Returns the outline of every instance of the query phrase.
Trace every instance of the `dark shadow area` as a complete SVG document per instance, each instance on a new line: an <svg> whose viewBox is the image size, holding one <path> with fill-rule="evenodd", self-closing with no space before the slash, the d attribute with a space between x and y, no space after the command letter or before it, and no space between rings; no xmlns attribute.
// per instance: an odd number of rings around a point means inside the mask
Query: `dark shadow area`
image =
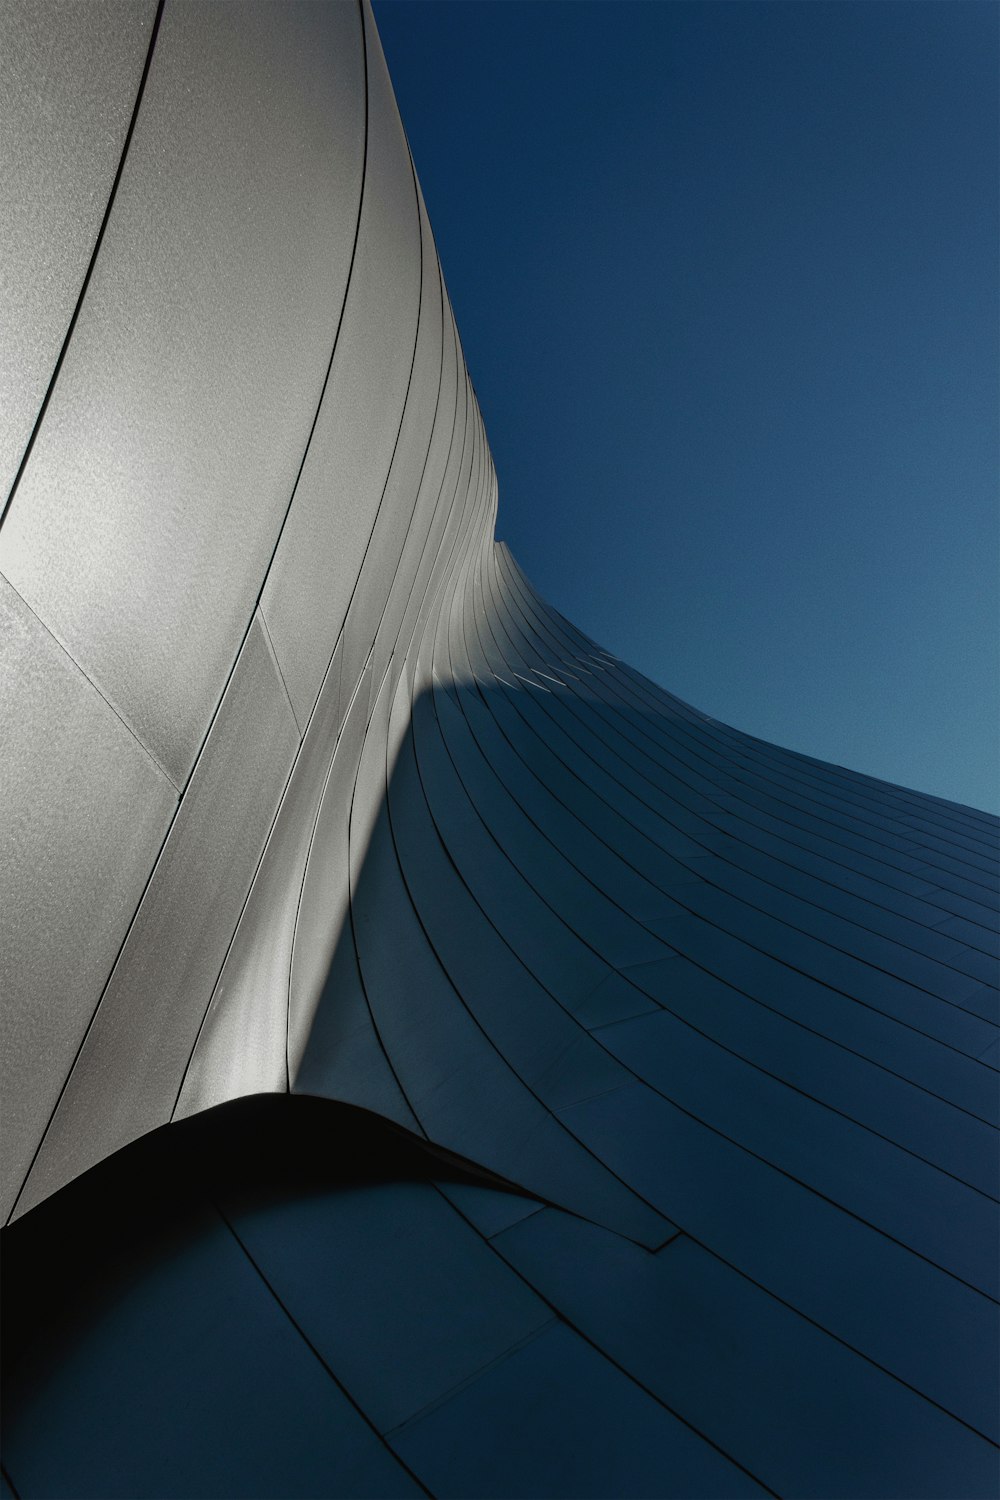
<svg viewBox="0 0 1000 1500"><path fill-rule="evenodd" d="M18 1494L70 1492L41 1482L22 1488L18 1460L27 1451L38 1454L40 1438L52 1456L74 1442L73 1423L59 1422L73 1385L81 1395L91 1381L118 1381L117 1368L162 1364L172 1322L208 1322L226 1298L263 1352L262 1369L267 1370L269 1333L254 1291L239 1284L247 1262L230 1227L235 1219L268 1213L293 1225L298 1205L358 1189L450 1181L507 1190L505 1183L360 1108L307 1097L271 1094L230 1103L152 1133L94 1168L0 1233L2 1261L2 1366L5 1418L5 1465ZM214 1348L217 1444L225 1446L225 1422L246 1423L245 1411L226 1410L240 1395L235 1368L242 1354L235 1339L233 1348ZM177 1394L196 1376L168 1352L151 1388L180 1422L185 1412ZM79 1478L81 1458L71 1452L64 1473ZM278 1347L271 1377L280 1384L284 1354ZM41 1412L53 1419L47 1437L38 1427ZM142 1432L122 1441L143 1446ZM129 1464L118 1473L127 1491ZM191 1445L191 1432L177 1439Z"/></svg>

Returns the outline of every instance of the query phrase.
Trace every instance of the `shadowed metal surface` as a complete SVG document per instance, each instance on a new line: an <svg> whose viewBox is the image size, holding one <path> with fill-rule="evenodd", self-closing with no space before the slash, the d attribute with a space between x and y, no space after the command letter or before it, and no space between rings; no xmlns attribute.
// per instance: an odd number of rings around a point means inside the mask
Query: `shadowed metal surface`
<svg viewBox="0 0 1000 1500"><path fill-rule="evenodd" d="M17 228L2 241L9 298L0 391L9 391L0 456L13 488L0 535L3 1211L13 1323L4 1481L19 1495L260 1495L990 1496L997 1494L998 820L763 743L703 716L597 646L538 597L494 532L498 482L369 5L18 5L3 15L5 62L16 80L0 109ZM106 57L107 88L89 83L91 54Z"/></svg>

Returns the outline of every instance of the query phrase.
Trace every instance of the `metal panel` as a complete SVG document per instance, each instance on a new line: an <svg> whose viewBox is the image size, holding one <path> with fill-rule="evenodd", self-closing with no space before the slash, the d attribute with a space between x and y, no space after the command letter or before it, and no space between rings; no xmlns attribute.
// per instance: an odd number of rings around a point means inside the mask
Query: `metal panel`
<svg viewBox="0 0 1000 1500"><path fill-rule="evenodd" d="M430 1137L535 1192L616 1227L649 1245L660 1244L673 1229L594 1161L539 1102L473 1020L428 943L408 896L393 842L385 800L387 693L379 699L362 755L351 825L352 909L361 970L375 1022L412 1108ZM383 930L393 931L392 944L382 941Z"/></svg>
<svg viewBox="0 0 1000 1500"><path fill-rule="evenodd" d="M533 977L530 971L488 919L495 900L481 907L474 899L437 835L432 812L424 798L409 733L402 736L389 786L389 810L395 842L411 899L429 940L455 988L483 1029L536 1095L551 1108L617 1086L629 1077ZM403 714L402 692L397 695L397 716Z"/></svg>
<svg viewBox="0 0 1000 1500"><path fill-rule="evenodd" d="M305 724L339 635L373 529L399 433L413 363L421 285L420 229L413 171L380 47L367 8L368 130L364 192L355 261L334 360L292 506L263 592L262 607L299 722Z"/></svg>
<svg viewBox="0 0 1000 1500"><path fill-rule="evenodd" d="M176 2L165 9L138 119L97 261L55 389L0 538L0 566L179 786L188 776L256 602L301 462L333 347L354 239L364 128L362 54L358 11L352 6Z"/></svg>
<svg viewBox="0 0 1000 1500"><path fill-rule="evenodd" d="M728 901L724 891L707 886L691 893L687 905L693 911L702 911L725 928L742 934L752 930L755 943L786 958L807 973L821 972L826 980L895 1015L902 1010L928 1030L948 1041L969 1036L969 1049L975 1056L980 1032L952 1008L936 1007L912 986L918 984L950 1001L965 995L971 987L950 970L884 942L813 907L783 899L769 887L755 886L752 911ZM596 764L602 762L614 772L608 783L610 795L616 797L615 780L635 799L633 817L641 823L650 808L674 812L687 806L688 815L681 814L682 826L697 837L700 824L690 817L691 796L686 783L657 773L657 763L620 733L614 722L597 713L582 713L572 689L561 692L552 687L540 701L541 712L566 728L570 741L578 742ZM763 902L784 919L791 930L778 930ZM818 948L811 932L823 938L823 949Z"/></svg>
<svg viewBox="0 0 1000 1500"><path fill-rule="evenodd" d="M831 882L807 882L801 873L774 859L757 860L752 867L761 873L761 881L747 881L738 876L733 863L747 869L745 838L755 832L753 825L742 822L739 842L732 839L726 849L727 860L713 862L713 883L743 894L744 898L773 911L789 913L788 921L806 929L826 919L826 910L837 911L857 925L839 925L830 935L834 944L857 954L871 955L872 962L949 999L962 999L962 987L956 980L955 969L970 972L960 946L933 933L920 923L898 919L880 909L880 891L874 891L865 902L856 901ZM586 697L612 726L624 715L624 723L634 725L640 739L661 744L698 779L698 784L715 792L728 781L731 764L709 750L706 769L706 748L695 732L691 736L676 718L656 711L653 703L636 697L634 711L630 706L632 695L607 674L589 676ZM502 569L492 569L501 594L529 632L538 625L537 616L513 588L504 589ZM951 968L924 965L898 948L881 945L868 933L880 933ZM812 897L808 905L795 899L799 893ZM830 867L833 880L847 872ZM929 906L922 920L932 920ZM540 634L548 637L544 624ZM496 564L496 551L489 555Z"/></svg>
<svg viewBox="0 0 1000 1500"><path fill-rule="evenodd" d="M470 889L538 979L572 1010L574 998L589 995L610 972L608 965L579 939L537 896L528 883L527 874L517 869L478 828L478 814L463 810L468 798L446 753L436 747L432 735L437 734L433 701L423 694L413 702L414 740L423 786L435 810L437 826Z"/></svg>
<svg viewBox="0 0 1000 1500"><path fill-rule="evenodd" d="M292 949L288 1013L288 1067L291 1089L364 1106L420 1133L421 1129L403 1093L374 1022L359 970L350 906L349 827L353 790L365 735L370 669L366 669L352 694L317 813L302 880Z"/></svg>
<svg viewBox="0 0 1000 1500"><path fill-rule="evenodd" d="M170 1119L199 1029L270 828L299 741L294 720L262 628L255 618L189 787L28 1180L20 1206L22 1210L139 1135Z"/></svg>
<svg viewBox="0 0 1000 1500"><path fill-rule="evenodd" d="M1000 1166L996 1144L981 1165L984 1178L992 1164L992 1189L976 1190L925 1162L731 1054L671 1015L665 1013L603 1030L599 1040L636 1075L695 1118L710 1123L725 1136L948 1271L996 1298L999 1254L996 1199L985 1194L996 1189ZM919 1102L915 1092L910 1105L916 1112Z"/></svg>
<svg viewBox="0 0 1000 1500"><path fill-rule="evenodd" d="M7 1217L66 1078L152 868L176 805L176 791L129 731L11 587L0 577L0 993L4 1185L0 1198L0 1221Z"/></svg>
<svg viewBox="0 0 1000 1500"><path fill-rule="evenodd" d="M307 859L341 724L341 649L338 645L296 761L186 1073L174 1116L182 1118L226 1100L257 1092L284 1091L288 1084L289 987L293 945ZM330 926L335 926L334 911L327 911Z"/></svg>
<svg viewBox="0 0 1000 1500"><path fill-rule="evenodd" d="M997 1132L978 1118L828 1039L739 992L679 956L660 964L643 966L630 977L669 1011L703 1034L805 1094L816 1099L990 1196L997 1190ZM613 1050L633 1031L631 1027L611 1027L604 1039Z"/></svg>
<svg viewBox="0 0 1000 1500"><path fill-rule="evenodd" d="M766 1493L760 1485L706 1443L575 1334L560 1324L548 1329L429 1412L389 1436L392 1446L436 1496L465 1496L486 1492L511 1498L544 1495L557 1500L602 1500L618 1494L651 1500L718 1500Z"/></svg>
<svg viewBox="0 0 1000 1500"><path fill-rule="evenodd" d="M94 0L89 4L39 5L36 0L6 0L0 11L0 203L0 264L3 268L3 295L0 306L0 514L37 417L80 294L121 157L149 45L156 8L155 0Z"/></svg>
<svg viewBox="0 0 1000 1500"><path fill-rule="evenodd" d="M996 1434L997 1322L995 1304L764 1163L642 1085L633 1083L608 1096L569 1107L564 1113L576 1131L637 1189L671 1212L679 1226L761 1286L989 1438Z"/></svg>
<svg viewBox="0 0 1000 1500"><path fill-rule="evenodd" d="M443 357L442 290L440 270L422 202L420 216L422 270L419 325L407 401L392 462L376 518L344 624L345 655L344 668L349 681L358 677L374 641L396 576L409 530L422 519L420 503L429 488L434 495L439 491L448 447L436 418L441 394L453 405L453 389L443 390ZM438 438L432 460L431 445L433 436Z"/></svg>
<svg viewBox="0 0 1000 1500"><path fill-rule="evenodd" d="M286 1309L379 1431L385 1433L418 1413L554 1320L551 1311L484 1243L441 1196L422 1183L395 1183L310 1198L271 1209L229 1210L235 1230ZM392 1357L383 1357L387 1330Z"/></svg>
<svg viewBox="0 0 1000 1500"><path fill-rule="evenodd" d="M444 531L447 513L454 499L457 475L462 451L465 424L464 375L459 389L457 338L448 305L443 306L443 357L437 412L428 457L411 522L383 615L375 634L372 661L376 677L387 668L389 657L400 642L403 649L409 644L407 622L415 617L438 554L438 541Z"/></svg>
<svg viewBox="0 0 1000 1500"><path fill-rule="evenodd" d="M470 733L468 720L447 695L438 694L435 703L438 721L462 783L473 788L478 812L501 847L546 902L582 937L586 932L588 945L616 967L637 964L665 956L666 947L655 935L636 922L604 892L614 886L597 886L581 875L563 846L552 843L523 812ZM492 722L480 714L475 695L461 691L457 696L471 714L476 713L480 727Z"/></svg>
<svg viewBox="0 0 1000 1500"><path fill-rule="evenodd" d="M985 1499L995 1493L996 1453L989 1443L777 1301L684 1235L651 1257L620 1238L549 1208L496 1237L495 1246L526 1279L592 1342L680 1416L726 1452L737 1455L774 1493L803 1497L869 1495L904 1500L955 1493Z"/></svg>
<svg viewBox="0 0 1000 1500"><path fill-rule="evenodd" d="M339 1500L421 1493L302 1337L218 1212L194 1192L178 1204L156 1171L163 1163L147 1158L150 1184L123 1181L123 1198L109 1207L98 1192L90 1220L85 1197L78 1217L55 1218L53 1228L84 1237L68 1287L52 1291L69 1315L29 1356L29 1370L6 1387L5 1462L21 1495L164 1500L197 1495L229 1500L258 1495ZM141 1201L145 1194L163 1196L151 1209ZM45 1334L45 1307L36 1309Z"/></svg>
<svg viewBox="0 0 1000 1500"><path fill-rule="evenodd" d="M435 1186L459 1212L487 1239L543 1208L539 1201L511 1192L504 1192L467 1183L440 1181Z"/></svg>

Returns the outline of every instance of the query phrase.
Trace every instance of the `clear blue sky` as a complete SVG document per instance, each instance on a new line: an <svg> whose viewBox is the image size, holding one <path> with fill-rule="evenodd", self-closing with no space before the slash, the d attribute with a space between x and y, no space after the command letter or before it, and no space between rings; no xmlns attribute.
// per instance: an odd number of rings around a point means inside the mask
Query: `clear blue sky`
<svg viewBox="0 0 1000 1500"><path fill-rule="evenodd" d="M994 4L897 0L627 4L426 3L422 0L375 0L375 11L499 474L499 532L548 599L604 645L706 712L757 735L887 779L994 810L998 807L998 9Z"/></svg>

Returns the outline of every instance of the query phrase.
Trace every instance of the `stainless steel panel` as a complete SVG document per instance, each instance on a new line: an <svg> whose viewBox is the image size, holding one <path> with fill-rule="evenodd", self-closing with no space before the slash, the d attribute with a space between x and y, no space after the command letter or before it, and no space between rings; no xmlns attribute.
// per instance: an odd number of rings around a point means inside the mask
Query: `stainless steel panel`
<svg viewBox="0 0 1000 1500"><path fill-rule="evenodd" d="M824 908L846 918L853 926L838 925L830 941L861 956L871 955L871 961L948 999L962 1000L962 989L954 970L970 973L959 944L937 936L919 923L882 909L889 891L885 886L871 890L863 902L840 889L850 874L843 866L827 866L825 883L811 880L800 870L785 863L791 846L771 841L783 858L754 858L746 838L767 838L745 819L739 826L739 838L728 842L725 861L715 860L713 882L775 913L788 913L788 920L806 930L819 930ZM657 712L654 699L634 695L611 674L589 675L586 694L605 718L625 715L621 723L632 726L640 739L654 740L715 794L723 784L742 785L732 779L732 767L750 763L747 756L728 759L709 747L699 725ZM529 636L541 617L516 587L503 587L504 567L494 567L493 573L513 616L519 616ZM760 882L743 880L734 865L760 874ZM881 934L900 946L885 948L874 934ZM503 562L499 549L493 549L490 560ZM927 907L922 920L932 920L932 908ZM938 963L926 966L917 953ZM541 624L541 634L548 639L548 626ZM809 904L794 899L801 894ZM698 865L704 874L704 858Z"/></svg>
<svg viewBox="0 0 1000 1500"><path fill-rule="evenodd" d="M671 1014L802 1093L817 1100L989 1196L996 1192L998 1139L996 1131L980 1119L824 1037L724 983L678 955L662 964L644 966L629 977ZM619 1045L616 1026L606 1037L610 1047ZM620 1028L622 1036L633 1028Z"/></svg>
<svg viewBox="0 0 1000 1500"><path fill-rule="evenodd" d="M696 1119L707 1122L730 1139L939 1266L995 1298L1000 1257L996 1201L820 1103L774 1079L765 1069L752 1067L674 1016L663 1013L603 1030L599 1039L630 1071ZM991 1154L994 1185L1000 1178L1000 1160L995 1144Z"/></svg>
<svg viewBox="0 0 1000 1500"><path fill-rule="evenodd" d="M256 1210L221 1202L237 1233L285 1308L381 1434L399 1426L553 1321L553 1313L426 1182L398 1182L323 1195L313 1194L300 1203ZM386 1330L390 1330L391 1358L383 1357Z"/></svg>
<svg viewBox="0 0 1000 1500"><path fill-rule="evenodd" d="M368 134L364 191L354 264L335 356L295 496L263 591L262 608L299 722L306 723L342 626L372 533L400 429L413 360L420 295L420 227L412 166L380 46L368 17Z"/></svg>
<svg viewBox="0 0 1000 1500"><path fill-rule="evenodd" d="M353 5L176 2L165 9L138 119L97 261L55 389L0 538L0 566L178 785L188 776L258 597L304 452L336 334L354 238L362 166L363 86L359 16Z"/></svg>
<svg viewBox="0 0 1000 1500"><path fill-rule="evenodd" d="M442 1181L437 1182L438 1189L448 1200L485 1238L489 1238L532 1214L542 1210L543 1205L536 1200L514 1193L504 1192L467 1183Z"/></svg>
<svg viewBox="0 0 1000 1500"><path fill-rule="evenodd" d="M479 906L439 837L433 820L434 807L426 803L408 732L397 749L392 745L394 764L389 786L389 807L394 839L412 903L443 968L479 1025L536 1096L550 1108L618 1086L629 1077L537 981L515 949L506 943L488 917L496 901Z"/></svg>
<svg viewBox="0 0 1000 1500"><path fill-rule="evenodd" d="M348 842L352 795L366 729L370 666L365 669L346 703L340 686L339 714L347 713L334 748L333 763L328 762L332 734L325 725L327 706L322 692L306 739L310 757L326 749L328 773L322 779L297 888L298 905L292 942L288 1000L288 1073L293 1091L359 1105L420 1134L420 1125L409 1107L372 1020L357 961L352 929Z"/></svg>
<svg viewBox="0 0 1000 1500"><path fill-rule="evenodd" d="M501 1176L654 1246L662 1242L673 1229L601 1167L537 1100L513 1066L483 1033L443 970L411 904L393 840L386 798L388 695L384 690L378 701L362 755L351 821L351 886L352 918L363 980L374 1019L394 1069L414 1111L430 1138L484 1165ZM393 932L392 944L381 941L384 930ZM390 740L388 757L395 764L395 748ZM406 684L402 678L397 697L405 696Z"/></svg>
<svg viewBox="0 0 1000 1500"><path fill-rule="evenodd" d="M409 586L394 587L389 607L377 633L374 660L381 668L391 650L412 660L419 672L420 654L414 647L432 613L443 582L447 576L462 517L469 503L473 460L474 415L467 376L461 363L453 317L446 301L445 310L446 327L445 356L438 416L417 512L422 533L408 536L404 562L411 576ZM444 459L443 477L438 481Z"/></svg>
<svg viewBox="0 0 1000 1500"><path fill-rule="evenodd" d="M339 645L326 675L318 703L298 755L188 1067L174 1117L187 1116L226 1100L257 1092L284 1091L288 1085L287 1047L289 986L293 941L308 851L339 728L341 650Z"/></svg>
<svg viewBox="0 0 1000 1500"><path fill-rule="evenodd" d="M318 1003L326 985L336 949L350 928L348 835L351 798L366 727L363 705L367 700L368 672L364 674L353 695L319 796L301 882L291 961L289 1016L289 1066L293 1087L313 1032ZM314 1078L307 1092L325 1092Z"/></svg>
<svg viewBox="0 0 1000 1500"><path fill-rule="evenodd" d="M959 1492L967 1496L990 1496L995 1486L995 1452L986 1441L773 1298L685 1236L651 1256L600 1229L548 1208L495 1239L496 1247L539 1292L598 1347L699 1432L742 1462L777 1495L876 1495L904 1500Z"/></svg>
<svg viewBox="0 0 1000 1500"><path fill-rule="evenodd" d="M637 1082L599 1099L572 1106L564 1112L575 1131L637 1190L670 1210L678 1225L705 1247L808 1318L993 1441L998 1424L995 1401L997 1330L996 1306L980 1294L785 1176Z"/></svg>
<svg viewBox="0 0 1000 1500"><path fill-rule="evenodd" d="M609 966L574 933L537 895L531 887L526 872L518 869L485 833L440 739L433 702L425 693L414 702L414 742L423 785L433 807L438 831L473 895L536 978L572 1012L577 999L590 994L609 973Z"/></svg>
<svg viewBox="0 0 1000 1500"><path fill-rule="evenodd" d="M488 1475L490 1493L524 1497L541 1494L556 1500L602 1500L617 1494L649 1500L714 1500L766 1494L764 1489L680 1421L569 1328L557 1323L391 1437L392 1447L435 1495L482 1494L482 1476Z"/></svg>
<svg viewBox="0 0 1000 1500"><path fill-rule="evenodd" d="M170 1118L197 1035L264 846L299 741L292 714L261 625L255 617L189 787L28 1180L19 1209L26 1208L125 1144Z"/></svg>
<svg viewBox="0 0 1000 1500"><path fill-rule="evenodd" d="M0 515L33 429L79 297L119 165L151 37L156 0L92 0L88 3L39 4L37 0L5 0L0 13L0 256L3 292L0 312Z"/></svg>
<svg viewBox="0 0 1000 1500"><path fill-rule="evenodd" d="M448 390L443 391L442 285L437 257L421 203L422 271L419 324L411 380L399 436L382 499L344 624L345 655L344 669L349 681L357 679L377 633L392 589L396 587L397 573L410 529L425 521L420 502L428 490L436 494L440 488L447 448L438 419L439 396L452 397ZM439 437L432 456L431 448L433 436Z"/></svg>
<svg viewBox="0 0 1000 1500"><path fill-rule="evenodd" d="M434 429L414 512L384 612L375 635L372 660L376 675L385 669L394 650L404 653L409 643L407 621L413 619L425 591L438 550L438 538L443 534L446 512L453 499L464 432L464 405L461 426L458 422L459 396L456 335L448 306L444 307L442 371Z"/></svg>
<svg viewBox="0 0 1000 1500"><path fill-rule="evenodd" d="M0 1221L7 1217L85 1033L160 848L176 804L176 792L139 743L11 587L0 577L0 1003L3 1128L3 1187L0 1196Z"/></svg>
<svg viewBox="0 0 1000 1500"><path fill-rule="evenodd" d="M40 1236L42 1256L60 1283L46 1291L34 1281L39 1333L13 1382L5 1381L5 1460L21 1495L92 1497L211 1497L215 1500L272 1495L288 1500L355 1500L410 1496L422 1493L293 1324L220 1214L197 1190L205 1162L192 1150L182 1185L163 1142L140 1143L145 1179L121 1169L113 1197L101 1172L85 1184L74 1214L61 1198L47 1206L49 1236ZM13 1231L35 1231L31 1216ZM53 1302L63 1317L46 1316ZM72 1275L61 1274L71 1256Z"/></svg>
<svg viewBox="0 0 1000 1500"><path fill-rule="evenodd" d="M627 966L667 956L664 945L603 892L613 886L596 887L581 874L562 847L553 844L522 810L485 757L469 727L467 719L446 694L438 694L435 703L440 728L462 782L471 791L478 810L489 831L540 896L598 954L614 966ZM469 694L469 714L481 712L475 708L476 694ZM480 714L480 725L493 722ZM464 688L459 695L460 702L466 697Z"/></svg>

